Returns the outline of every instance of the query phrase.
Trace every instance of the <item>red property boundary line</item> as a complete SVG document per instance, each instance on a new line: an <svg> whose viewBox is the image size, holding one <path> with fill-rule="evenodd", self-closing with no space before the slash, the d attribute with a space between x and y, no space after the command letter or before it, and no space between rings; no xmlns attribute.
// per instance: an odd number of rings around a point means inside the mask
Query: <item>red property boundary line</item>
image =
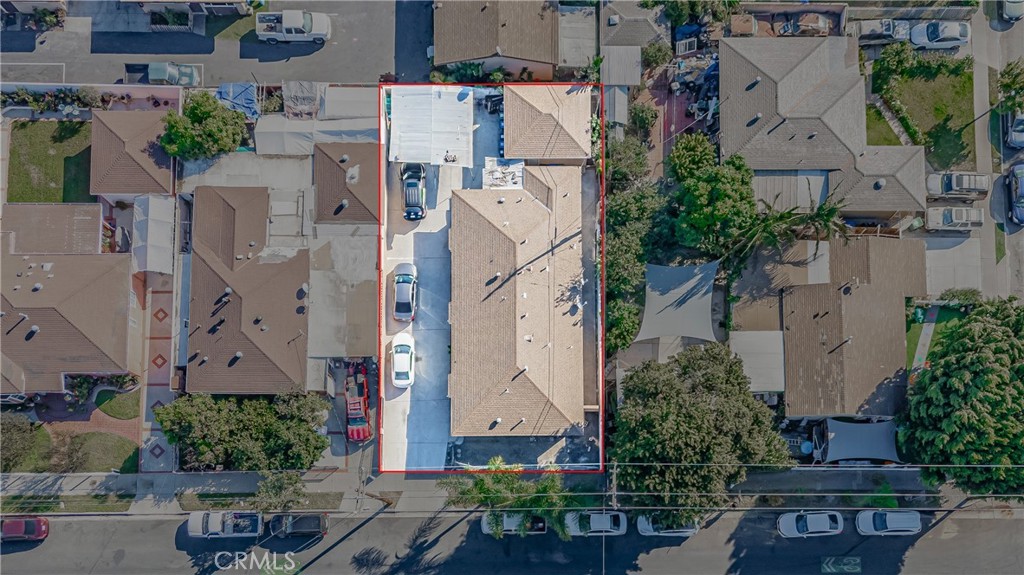
<svg viewBox="0 0 1024 575"><path fill-rule="evenodd" d="M598 297L601 304L600 324L598 328L598 336L599 428L598 433L600 460L598 470L561 469L557 470L525 469L518 473L525 474L569 474L594 475L606 473L605 450L605 391L606 387L604 355L605 346L604 337L606 317L604 285L606 281L605 250L605 170L606 149L604 84L600 83L570 82L537 82L450 84L422 83L411 82L403 83L378 83L378 119L381 130L378 145L378 271L378 312L377 316L378 364L377 448L379 474L439 475L501 473L505 471L455 469L413 470L386 470L381 467L383 459L382 445L384 440L383 428L384 388L386 384L384 346L384 303L386 286L384 285L383 266L385 245L384 224L386 217L383 199L387 173L385 169L384 135L383 131L386 127L383 105L386 89L399 86L464 86L468 87L537 86L588 86L598 90L599 97L600 141L601 156L596 163L599 188L599 209L597 227L600 233L600 282Z"/></svg>

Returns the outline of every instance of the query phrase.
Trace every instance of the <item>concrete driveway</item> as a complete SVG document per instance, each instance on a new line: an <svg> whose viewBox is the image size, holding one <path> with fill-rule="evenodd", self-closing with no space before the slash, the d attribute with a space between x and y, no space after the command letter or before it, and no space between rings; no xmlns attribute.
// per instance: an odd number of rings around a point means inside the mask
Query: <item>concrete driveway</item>
<svg viewBox="0 0 1024 575"><path fill-rule="evenodd" d="M448 246L450 197L453 186L461 184L460 169L429 166L427 172L427 216L419 222L404 221L399 165L390 164L387 179L388 207L386 217L384 271L384 348L386 373L390 374L390 342L398 332L412 333L416 343L415 383L402 391L389 383L383 386L381 450L381 469L385 471L410 470L437 470L444 469L450 432L450 401L448 397L448 377L450 370L450 347L451 335L448 314L451 290L451 257ZM414 262L418 271L418 309L412 325L396 321L390 316L394 306L394 267L401 262Z"/></svg>
<svg viewBox="0 0 1024 575"><path fill-rule="evenodd" d="M924 238L926 246L926 262L928 295L937 296L947 289L955 288L962 289L968 288L981 289L982 285L981 262L981 243L979 239L964 235L959 237L939 237L931 236Z"/></svg>

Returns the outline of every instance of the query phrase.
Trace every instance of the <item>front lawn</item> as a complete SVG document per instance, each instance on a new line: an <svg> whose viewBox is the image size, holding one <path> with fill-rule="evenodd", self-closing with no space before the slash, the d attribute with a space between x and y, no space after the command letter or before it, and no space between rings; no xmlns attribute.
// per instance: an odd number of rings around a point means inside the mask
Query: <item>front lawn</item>
<svg viewBox="0 0 1024 575"><path fill-rule="evenodd" d="M47 472L49 468L50 451L52 442L48 431L40 424L37 423L32 438L32 447L28 452L12 469L13 472L33 473L40 473Z"/></svg>
<svg viewBox="0 0 1024 575"><path fill-rule="evenodd" d="M927 161L937 170L959 169L973 171L977 169L973 122L974 118L973 99L973 76L969 71L962 74L953 74L942 71L937 73L909 73L899 83L896 89L898 98L905 106L910 117L930 140L931 144L926 150Z"/></svg>
<svg viewBox="0 0 1024 575"><path fill-rule="evenodd" d="M12 124L10 139L10 158L8 188L8 202L51 203L67 202L80 203L97 201L89 192L91 123L78 121L17 121Z"/></svg>
<svg viewBox="0 0 1024 575"><path fill-rule="evenodd" d="M77 448L85 452L85 461L80 472L110 472L113 468L122 473L138 473L138 446L133 442L121 436L103 432L91 432L76 436L73 440Z"/></svg>
<svg viewBox="0 0 1024 575"><path fill-rule="evenodd" d="M966 315L957 309L946 307L941 307L938 314L927 354L926 359L933 355L943 334L951 329ZM915 354L924 324L917 323L912 320L907 321L907 365L908 369L912 367Z"/></svg>
<svg viewBox="0 0 1024 575"><path fill-rule="evenodd" d="M891 128L879 109L875 106L871 105L866 105L867 145L875 145L898 146L902 144L897 135Z"/></svg>
<svg viewBox="0 0 1024 575"><path fill-rule="evenodd" d="M102 412L117 419L128 420L134 419L140 416L140 391L138 390L126 393L118 393L113 390L103 390L98 393L96 397L96 405Z"/></svg>
<svg viewBox="0 0 1024 575"><path fill-rule="evenodd" d="M3 513L109 513L126 512L136 496L132 494L98 494L96 495L71 495L53 496L15 495L4 497L0 506Z"/></svg>

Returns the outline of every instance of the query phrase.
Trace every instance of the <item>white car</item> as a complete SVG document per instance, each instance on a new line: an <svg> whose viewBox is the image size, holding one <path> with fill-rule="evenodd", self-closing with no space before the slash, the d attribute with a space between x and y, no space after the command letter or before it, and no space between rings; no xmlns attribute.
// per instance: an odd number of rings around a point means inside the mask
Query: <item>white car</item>
<svg viewBox="0 0 1024 575"><path fill-rule="evenodd" d="M1002 0L1002 7L1001 14L1003 19L1007 21L1014 22L1024 18L1024 0Z"/></svg>
<svg viewBox="0 0 1024 575"><path fill-rule="evenodd" d="M866 510L858 513L855 520L857 532L863 535L896 536L914 535L920 533L922 529L922 522L919 512L910 510L903 511L881 510Z"/></svg>
<svg viewBox="0 0 1024 575"><path fill-rule="evenodd" d="M392 341L391 362L391 376L392 384L397 388L408 388L413 385L415 376L415 342L413 337L407 333L398 333Z"/></svg>
<svg viewBox="0 0 1024 575"><path fill-rule="evenodd" d="M526 535L537 535L546 533L547 529L547 525L543 518L531 516L524 532L522 528L524 517L522 513L500 513L501 528L501 535L519 535L523 533ZM495 535L491 523L491 514L495 514L498 512L488 512L482 517L481 526L483 533L490 535Z"/></svg>
<svg viewBox="0 0 1024 575"><path fill-rule="evenodd" d="M779 517L777 524L779 534L785 538L802 538L837 535L843 532L843 519L839 512L833 511L799 511L801 512L786 513Z"/></svg>
<svg viewBox="0 0 1024 575"><path fill-rule="evenodd" d="M586 511L578 513L573 512L566 515L566 526L570 536L617 536L626 534L627 520L625 513L618 511Z"/></svg>
<svg viewBox="0 0 1024 575"><path fill-rule="evenodd" d="M1006 146L1016 149L1024 149L1024 111L1017 111L1012 115L1006 137Z"/></svg>
<svg viewBox="0 0 1024 575"><path fill-rule="evenodd" d="M910 36L911 42L917 49L954 49L968 44L970 39L970 26L967 22L953 21L929 21L915 26L911 29Z"/></svg>
<svg viewBox="0 0 1024 575"><path fill-rule="evenodd" d="M686 537L690 537L696 534L700 529L699 524L694 523L675 528L667 528L661 525L653 518L649 516L640 516L637 520L637 529L641 536Z"/></svg>

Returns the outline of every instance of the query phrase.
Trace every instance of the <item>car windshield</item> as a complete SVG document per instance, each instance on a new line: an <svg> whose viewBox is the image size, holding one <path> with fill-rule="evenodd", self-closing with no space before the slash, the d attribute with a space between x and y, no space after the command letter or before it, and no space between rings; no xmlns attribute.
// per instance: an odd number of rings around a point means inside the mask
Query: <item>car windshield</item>
<svg viewBox="0 0 1024 575"><path fill-rule="evenodd" d="M940 34L939 23L933 22L928 24L926 28L928 40L932 42L938 41Z"/></svg>
<svg viewBox="0 0 1024 575"><path fill-rule="evenodd" d="M395 281L399 284L410 284L414 281L412 275L403 274L399 274L401 275L397 275Z"/></svg>
<svg viewBox="0 0 1024 575"><path fill-rule="evenodd" d="M409 302L398 301L396 304L396 311L400 313L411 313L412 309L411 303Z"/></svg>
<svg viewBox="0 0 1024 575"><path fill-rule="evenodd" d="M303 30L307 33L312 32L312 14L307 12L303 12Z"/></svg>
<svg viewBox="0 0 1024 575"><path fill-rule="evenodd" d="M394 350L396 355L407 354L411 352L410 346L406 345L397 345Z"/></svg>
<svg viewBox="0 0 1024 575"><path fill-rule="evenodd" d="M798 533L807 533L809 529L808 530L807 519L805 515L799 515L796 520L796 529Z"/></svg>
<svg viewBox="0 0 1024 575"><path fill-rule="evenodd" d="M1013 205L1018 208L1024 208L1024 194L1020 195L1019 195L1013 200Z"/></svg>
<svg viewBox="0 0 1024 575"><path fill-rule="evenodd" d="M830 530L834 531L838 530L839 526L837 517L830 515L829 518L829 522Z"/></svg>
<svg viewBox="0 0 1024 575"><path fill-rule="evenodd" d="M873 517L873 526L875 531L882 532L886 531L888 528L885 515L881 513L875 513Z"/></svg>
<svg viewBox="0 0 1024 575"><path fill-rule="evenodd" d="M395 377L397 380L401 380L405 381L409 380L409 372L401 371L399 371L395 373Z"/></svg>
<svg viewBox="0 0 1024 575"><path fill-rule="evenodd" d="M1024 133L1024 116L1020 116L1015 119L1010 131L1017 133Z"/></svg>
<svg viewBox="0 0 1024 575"><path fill-rule="evenodd" d="M944 210L942 220L945 225L951 225L954 223L953 214L952 210Z"/></svg>

